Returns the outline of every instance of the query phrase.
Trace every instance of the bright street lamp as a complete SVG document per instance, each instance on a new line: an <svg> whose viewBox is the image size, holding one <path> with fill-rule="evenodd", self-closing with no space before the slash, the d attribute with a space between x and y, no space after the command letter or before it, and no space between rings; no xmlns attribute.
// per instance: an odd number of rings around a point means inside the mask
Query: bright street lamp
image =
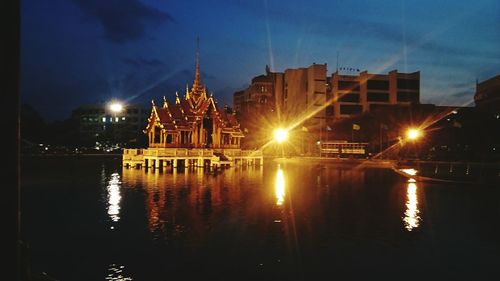
<svg viewBox="0 0 500 281"><path fill-rule="evenodd" d="M116 123L119 122L119 118L121 117L117 116L122 113L124 109L124 104L117 100L113 100L109 102L108 107L111 112L112 116L110 118L110 122ZM118 126L118 124L110 124L109 131L110 129L110 134L109 136L114 143L116 143L117 139L121 138L120 136L123 132L123 126Z"/></svg>
<svg viewBox="0 0 500 281"><path fill-rule="evenodd" d="M421 137L422 135L422 131L420 129L416 128L409 128L406 133L407 139L411 140L415 140Z"/></svg>
<svg viewBox="0 0 500 281"><path fill-rule="evenodd" d="M115 102L117 101L113 102L109 105L110 110L115 113L120 113L123 109L123 105L119 102Z"/></svg>
<svg viewBox="0 0 500 281"><path fill-rule="evenodd" d="M274 130L274 140L279 144L280 144L288 139L288 132L287 130L282 128L279 128Z"/></svg>

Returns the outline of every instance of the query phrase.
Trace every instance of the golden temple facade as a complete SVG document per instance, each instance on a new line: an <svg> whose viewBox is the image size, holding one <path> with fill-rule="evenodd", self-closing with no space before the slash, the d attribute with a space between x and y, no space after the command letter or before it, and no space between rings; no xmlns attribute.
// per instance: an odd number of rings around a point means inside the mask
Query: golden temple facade
<svg viewBox="0 0 500 281"><path fill-rule="evenodd" d="M169 104L164 96L162 106L156 106L152 100L152 107L150 116L144 133L148 135L148 147L154 148L240 148L240 141L244 136L239 124L234 114L226 108L222 109L217 108L217 104L211 95L207 96L206 87L201 83L199 57L197 53L196 64L196 72L194 82L190 90L186 86L186 93L182 99L176 92L175 103Z"/></svg>

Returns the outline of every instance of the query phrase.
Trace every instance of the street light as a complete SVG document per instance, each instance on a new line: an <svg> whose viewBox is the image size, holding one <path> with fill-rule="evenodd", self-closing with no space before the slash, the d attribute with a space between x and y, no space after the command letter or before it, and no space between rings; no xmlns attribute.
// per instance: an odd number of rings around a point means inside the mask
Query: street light
<svg viewBox="0 0 500 281"><path fill-rule="evenodd" d="M287 130L282 128L279 128L274 130L274 139L279 145L288 139L288 132Z"/></svg>
<svg viewBox="0 0 500 281"><path fill-rule="evenodd" d="M122 103L115 101L114 101L110 103L109 107L112 112L116 114L116 113L120 113L123 109L123 107Z"/></svg>
<svg viewBox="0 0 500 281"><path fill-rule="evenodd" d="M423 134L423 131L419 128L408 128L406 132L406 138L409 142L413 142L414 146L415 144L414 150L415 148L414 154L415 152L415 156L418 160L420 158L419 154L419 143L417 140L421 138Z"/></svg>
<svg viewBox="0 0 500 281"><path fill-rule="evenodd" d="M422 136L422 131L420 129L416 128L409 128L406 133L407 139L412 140L416 140Z"/></svg>
<svg viewBox="0 0 500 281"><path fill-rule="evenodd" d="M115 100L112 100L108 105L109 109L112 113L111 122L115 123L120 121L119 120L118 114L122 113L122 112L124 108L123 104L119 101ZM111 129L112 129L111 135L113 142L117 142L117 134L120 133L116 131L120 128L118 128L117 125L112 125Z"/></svg>

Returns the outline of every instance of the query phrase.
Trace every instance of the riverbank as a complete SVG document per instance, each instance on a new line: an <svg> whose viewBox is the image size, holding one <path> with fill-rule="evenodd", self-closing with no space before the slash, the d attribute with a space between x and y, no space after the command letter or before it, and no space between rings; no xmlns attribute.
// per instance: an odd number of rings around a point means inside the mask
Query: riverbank
<svg viewBox="0 0 500 281"><path fill-rule="evenodd" d="M360 158L337 158L315 157L280 157L274 158L272 160L279 163L307 164L333 164L351 166L373 167L376 168L391 168L398 162L393 160L364 159Z"/></svg>
<svg viewBox="0 0 500 281"><path fill-rule="evenodd" d="M470 184L493 185L500 183L500 163L497 162L493 163L487 162L483 163L459 161L437 161L403 160L373 159L349 158L302 157L278 157L271 160L278 163L288 163L302 165L331 165L347 167L358 169L361 168L375 168L392 169L397 173L405 177L410 177L419 181L447 183L450 184ZM407 174L401 169L414 169L416 174L412 175Z"/></svg>

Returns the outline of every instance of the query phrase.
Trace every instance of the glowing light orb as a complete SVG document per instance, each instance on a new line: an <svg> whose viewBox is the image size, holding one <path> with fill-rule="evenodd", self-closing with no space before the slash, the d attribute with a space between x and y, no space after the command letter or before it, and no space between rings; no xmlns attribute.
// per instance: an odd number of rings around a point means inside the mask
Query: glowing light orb
<svg viewBox="0 0 500 281"><path fill-rule="evenodd" d="M413 140L415 140L421 137L422 133L419 129L411 128L410 130L409 128L406 134L408 139Z"/></svg>
<svg viewBox="0 0 500 281"><path fill-rule="evenodd" d="M277 202L276 200L276 205L280 206L283 204L285 195L285 182L284 175L283 171L279 165L278 164L278 168L276 176L275 185L275 191Z"/></svg>
<svg viewBox="0 0 500 281"><path fill-rule="evenodd" d="M279 128L274 131L274 138L277 143L281 143L287 140L288 136L288 131L282 128Z"/></svg>
<svg viewBox="0 0 500 281"><path fill-rule="evenodd" d="M123 105L121 103L117 102L112 102L114 103L111 103L109 107L111 111L116 112L121 112L123 109Z"/></svg>

